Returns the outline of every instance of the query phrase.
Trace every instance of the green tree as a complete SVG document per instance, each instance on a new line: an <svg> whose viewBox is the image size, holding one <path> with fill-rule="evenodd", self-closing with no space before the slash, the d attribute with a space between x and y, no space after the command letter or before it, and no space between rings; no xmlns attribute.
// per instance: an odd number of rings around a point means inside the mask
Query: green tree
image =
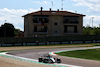
<svg viewBox="0 0 100 67"><path fill-rule="evenodd" d="M86 35L90 35L92 30L90 27L84 27L83 30L83 34Z"/></svg>
<svg viewBox="0 0 100 67"><path fill-rule="evenodd" d="M95 35L99 35L100 33L100 28L98 26L94 31Z"/></svg>
<svg viewBox="0 0 100 67"><path fill-rule="evenodd" d="M95 28L89 27L84 27L83 30L83 34L86 35L100 35L100 27L93 27Z"/></svg>
<svg viewBox="0 0 100 67"><path fill-rule="evenodd" d="M19 29L15 29L14 32L15 36L18 36L21 30Z"/></svg>
<svg viewBox="0 0 100 67"><path fill-rule="evenodd" d="M4 25L1 25L0 30L0 37L14 37L15 36L14 31L15 29L13 25L9 23L5 23Z"/></svg>

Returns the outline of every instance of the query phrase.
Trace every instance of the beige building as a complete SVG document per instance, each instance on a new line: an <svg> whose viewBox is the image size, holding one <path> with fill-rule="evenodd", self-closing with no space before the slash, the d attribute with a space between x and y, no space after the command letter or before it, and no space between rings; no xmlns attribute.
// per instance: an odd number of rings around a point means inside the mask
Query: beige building
<svg viewBox="0 0 100 67"><path fill-rule="evenodd" d="M24 17L24 37L28 37L41 36L57 36L72 35L82 35L83 33L83 27L82 29L83 23L83 18L85 15L75 13L66 11L62 11L56 10L58 11L52 11L51 9L48 11L43 11L41 7L41 10L36 12L30 13L26 15L22 16Z"/></svg>

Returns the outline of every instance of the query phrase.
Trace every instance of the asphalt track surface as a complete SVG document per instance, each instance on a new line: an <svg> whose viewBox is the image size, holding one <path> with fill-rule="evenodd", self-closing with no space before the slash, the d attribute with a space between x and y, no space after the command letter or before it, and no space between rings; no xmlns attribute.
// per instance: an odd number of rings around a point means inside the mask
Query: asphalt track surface
<svg viewBox="0 0 100 67"><path fill-rule="evenodd" d="M100 48L100 47L82 47L80 48L60 48L46 49L36 49L24 50L14 51L10 51L9 54L22 57L34 59L38 60L38 57L41 55L47 55L51 52L64 51L75 50L88 49L93 49ZM61 58L63 64L67 64L79 66L88 67L100 67L100 61L96 61L83 59L78 58L66 57L60 56L56 55L58 56L54 56L57 57Z"/></svg>

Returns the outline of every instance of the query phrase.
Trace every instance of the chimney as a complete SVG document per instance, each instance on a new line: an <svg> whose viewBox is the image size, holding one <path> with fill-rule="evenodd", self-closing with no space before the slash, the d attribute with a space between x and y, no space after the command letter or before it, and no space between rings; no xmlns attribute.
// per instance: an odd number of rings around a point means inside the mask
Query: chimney
<svg viewBox="0 0 100 67"><path fill-rule="evenodd" d="M41 13L42 15L42 11L43 7L41 7Z"/></svg>
<svg viewBox="0 0 100 67"><path fill-rule="evenodd" d="M50 14L52 10L51 9L50 7Z"/></svg>
<svg viewBox="0 0 100 67"><path fill-rule="evenodd" d="M59 9L57 9L58 14L59 13Z"/></svg>

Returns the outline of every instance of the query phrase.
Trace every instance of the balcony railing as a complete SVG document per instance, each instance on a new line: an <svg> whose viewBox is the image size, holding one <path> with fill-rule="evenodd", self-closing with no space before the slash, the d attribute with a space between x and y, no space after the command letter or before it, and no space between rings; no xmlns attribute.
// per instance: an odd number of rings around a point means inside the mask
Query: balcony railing
<svg viewBox="0 0 100 67"><path fill-rule="evenodd" d="M67 35L74 34L79 34L77 33L63 33L65 34L69 34Z"/></svg>
<svg viewBox="0 0 100 67"><path fill-rule="evenodd" d="M38 31L36 32L35 30L34 34L48 34L48 31Z"/></svg>
<svg viewBox="0 0 100 67"><path fill-rule="evenodd" d="M64 34L77 34L79 32L77 31L69 32L65 31L64 30Z"/></svg>
<svg viewBox="0 0 100 67"><path fill-rule="evenodd" d="M64 24L78 24L80 22L78 21L69 21L71 22L67 21L63 21Z"/></svg>
<svg viewBox="0 0 100 67"><path fill-rule="evenodd" d="M33 22L37 24L42 23L42 24L46 24L49 23L49 20L39 21L41 20L37 21L39 20L34 20L33 18Z"/></svg>

